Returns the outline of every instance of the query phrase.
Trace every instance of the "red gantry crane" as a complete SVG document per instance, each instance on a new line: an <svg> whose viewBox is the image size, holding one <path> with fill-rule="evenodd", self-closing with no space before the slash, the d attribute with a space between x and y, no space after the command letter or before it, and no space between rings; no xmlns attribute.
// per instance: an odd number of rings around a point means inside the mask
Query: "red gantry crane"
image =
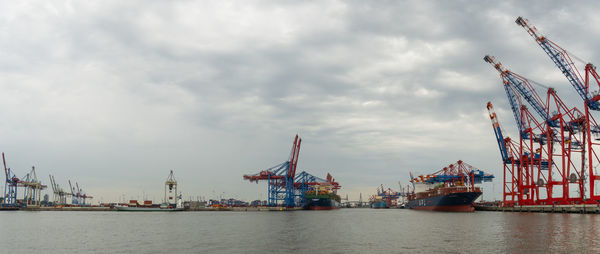
<svg viewBox="0 0 600 254"><path fill-rule="evenodd" d="M585 115L585 135L586 139L584 144L587 154L584 158L585 162L584 167L588 169L589 193L589 203L600 203L600 194L597 194L596 188L596 184L600 184L600 175L595 170L600 164L600 160L594 148L600 146L598 139L598 134L600 134L600 129L591 115L590 110L596 111L600 111L600 95L597 89L600 88L600 80L594 66L590 63L585 64L585 79L579 72L572 59L579 59L571 56L568 52L546 37L540 34L535 26L530 25L528 20L519 16L515 21L518 25L524 28L554 63L584 101Z"/></svg>
<svg viewBox="0 0 600 254"><path fill-rule="evenodd" d="M263 181L267 181L268 193L268 206L274 206L297 207L304 203L306 192L318 186L329 188L335 193L340 187L339 183L328 173L326 179L320 178L304 171L298 174L296 172L301 142L302 140L296 134L288 160L282 163L252 175L244 175L243 179L253 182Z"/></svg>
<svg viewBox="0 0 600 254"><path fill-rule="evenodd" d="M529 164L534 166L533 171L536 175L533 180L533 189L537 192L533 204L543 205L548 204L560 204L579 203L583 202L584 185L583 180L583 166L580 159L585 155L585 149L583 145L585 141L585 132L581 131L585 128L585 118L583 113L576 108L570 108L562 101L553 88L545 87L547 91L546 101L539 96L529 80L503 67L494 57L487 56L483 59L492 65L500 74L505 86L510 86L534 108L539 117L543 119L539 141L535 142L540 146L537 150L544 150L540 155L542 159L537 163ZM572 184L579 190L577 194L571 193ZM540 188L546 189L540 193ZM524 162L521 166L527 166ZM554 191L558 187L559 192Z"/></svg>

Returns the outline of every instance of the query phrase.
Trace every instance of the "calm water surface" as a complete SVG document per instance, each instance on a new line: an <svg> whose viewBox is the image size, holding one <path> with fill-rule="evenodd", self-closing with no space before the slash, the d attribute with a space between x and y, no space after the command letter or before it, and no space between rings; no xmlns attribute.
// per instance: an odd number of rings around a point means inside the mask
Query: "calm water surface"
<svg viewBox="0 0 600 254"><path fill-rule="evenodd" d="M229 253L568 253L600 253L600 215L481 212L469 213L444 213L394 209L386 210L360 209L342 209L335 211L253 212L188 212L166 213L96 212L44 212L8 211L0 212L0 253Z"/></svg>

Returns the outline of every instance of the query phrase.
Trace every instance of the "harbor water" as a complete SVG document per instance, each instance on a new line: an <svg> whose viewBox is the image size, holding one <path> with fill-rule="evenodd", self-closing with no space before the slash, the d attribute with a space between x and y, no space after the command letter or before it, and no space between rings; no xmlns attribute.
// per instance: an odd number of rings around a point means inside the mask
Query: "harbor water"
<svg viewBox="0 0 600 254"><path fill-rule="evenodd" d="M9 253L266 253L568 253L600 253L600 216L591 214L510 213L496 212L452 213L419 211L400 209L342 209L329 211L247 212L186 212L144 213L130 212L8 211L0 212L0 246Z"/></svg>

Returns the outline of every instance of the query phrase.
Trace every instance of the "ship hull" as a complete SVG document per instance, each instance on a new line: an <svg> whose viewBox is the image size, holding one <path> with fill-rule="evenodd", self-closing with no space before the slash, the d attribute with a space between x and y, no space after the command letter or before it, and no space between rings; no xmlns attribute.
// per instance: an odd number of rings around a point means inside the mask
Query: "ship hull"
<svg viewBox="0 0 600 254"><path fill-rule="evenodd" d="M140 212L168 212L179 211L183 211L183 208L159 208L151 207L147 208L141 207L135 207L119 206L115 206L115 208L117 211L121 211Z"/></svg>
<svg viewBox="0 0 600 254"><path fill-rule="evenodd" d="M339 209L340 207L340 203L335 200L328 198L317 198L313 199L307 199L305 204L303 205L303 209L308 210L330 210Z"/></svg>
<svg viewBox="0 0 600 254"><path fill-rule="evenodd" d="M473 212L474 210L473 202L477 198L483 193L480 192L462 192L458 193L455 193L419 199L411 200L407 203L407 207L412 209L419 210L437 211L458 212Z"/></svg>

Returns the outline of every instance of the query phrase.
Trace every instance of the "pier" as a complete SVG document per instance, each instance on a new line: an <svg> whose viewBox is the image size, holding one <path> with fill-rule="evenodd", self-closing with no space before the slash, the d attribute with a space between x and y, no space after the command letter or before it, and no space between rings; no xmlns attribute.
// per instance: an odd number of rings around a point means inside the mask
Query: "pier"
<svg viewBox="0 0 600 254"><path fill-rule="evenodd" d="M549 213L569 213L592 214L600 214L600 205L586 204L575 204L571 205L538 205L516 206L511 207L495 206L490 206L476 205L475 208L476 211L488 211L511 212L526 212Z"/></svg>

